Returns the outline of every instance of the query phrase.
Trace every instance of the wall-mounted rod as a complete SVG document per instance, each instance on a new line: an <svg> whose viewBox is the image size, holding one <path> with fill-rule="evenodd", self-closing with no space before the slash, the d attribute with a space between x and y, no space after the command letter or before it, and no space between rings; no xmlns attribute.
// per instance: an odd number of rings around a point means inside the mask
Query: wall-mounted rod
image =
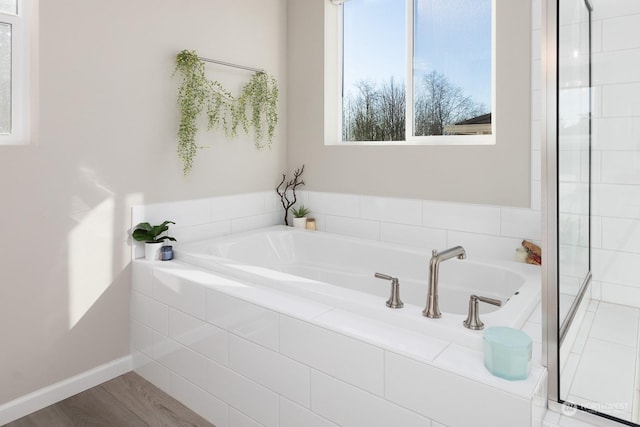
<svg viewBox="0 0 640 427"><path fill-rule="evenodd" d="M198 58L203 61L207 62L214 63L230 67L242 69L255 72L258 73L264 73L266 72L262 69L255 68L236 64L231 63L202 57L199 56Z"/></svg>

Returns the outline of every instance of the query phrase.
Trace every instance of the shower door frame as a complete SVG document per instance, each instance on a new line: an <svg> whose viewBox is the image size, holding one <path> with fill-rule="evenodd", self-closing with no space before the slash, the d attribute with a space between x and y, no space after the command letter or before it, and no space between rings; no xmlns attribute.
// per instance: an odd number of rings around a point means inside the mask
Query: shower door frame
<svg viewBox="0 0 640 427"><path fill-rule="evenodd" d="M558 148L559 128L558 124L559 98L559 48L558 44L559 28L559 14L558 5L561 0L542 0L542 35L543 87L541 103L543 111L541 119L542 133L542 183L543 195L542 199L543 251L545 259L542 265L542 334L542 359L548 370L548 408L563 414L566 409L560 396L560 344L567 327L561 325L559 317L559 271L558 264L559 246L558 210L559 206L558 175ZM605 426L638 425L633 423L585 408L578 407L579 411L571 416L573 418ZM578 294L565 323L570 324L576 308L588 287L591 277L591 238L589 234L589 271ZM589 130L589 167L591 167L591 137L592 124L590 115ZM583 0L590 13L593 9L590 0ZM591 86L592 71L591 61L589 61L589 77ZM591 201L589 207L589 228L591 224ZM591 179L589 179L589 194L591 199ZM591 35L588 42L591 51Z"/></svg>

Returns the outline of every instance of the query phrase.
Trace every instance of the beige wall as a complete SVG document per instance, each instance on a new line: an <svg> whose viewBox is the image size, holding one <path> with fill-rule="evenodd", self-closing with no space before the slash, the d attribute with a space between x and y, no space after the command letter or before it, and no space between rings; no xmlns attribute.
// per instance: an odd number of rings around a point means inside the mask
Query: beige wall
<svg viewBox="0 0 640 427"><path fill-rule="evenodd" d="M497 0L497 71L496 146L324 146L324 30L323 25L325 0L288 0L288 139L290 143L288 151L288 164L291 169L305 163L305 181L309 190L417 198L423 199L526 207L530 206L531 62L531 1Z"/></svg>
<svg viewBox="0 0 640 427"><path fill-rule="evenodd" d="M270 189L286 166L285 114L273 149L258 152L247 138L227 142L220 135L200 134L200 142L212 147L199 152L192 175L184 179L175 150L177 78L171 78L175 54L185 48L196 49L201 55L265 68L280 80L282 113L286 112L286 0L108 0L44 0L40 1L39 109L39 139L36 146L0 147L0 233L3 239L0 261L0 404L129 353L129 251L126 234L132 204L177 200ZM237 84L250 75L208 65L212 77Z"/></svg>

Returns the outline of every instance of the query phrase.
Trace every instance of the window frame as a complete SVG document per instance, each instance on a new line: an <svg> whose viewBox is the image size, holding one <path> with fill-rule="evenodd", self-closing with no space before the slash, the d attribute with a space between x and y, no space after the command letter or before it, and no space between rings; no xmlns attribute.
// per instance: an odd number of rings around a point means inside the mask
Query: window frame
<svg viewBox="0 0 640 427"><path fill-rule="evenodd" d="M496 145L496 124L497 120L496 103L496 0L491 0L491 42L492 46L491 53L491 107L492 119L490 135L441 135L419 136L413 135L414 121L414 94L413 90L414 76L413 64L414 58L414 0L406 0L406 73L405 80L406 96L405 141L344 141L342 137L343 115L343 42L344 2L350 0L325 0L325 65L324 69L325 97L324 111L325 115L324 126L325 130L324 139L325 145L357 146L378 145L396 145L400 146L431 145L449 146L458 145Z"/></svg>
<svg viewBox="0 0 640 427"><path fill-rule="evenodd" d="M28 26L29 22L29 9L28 0L18 0L17 15L0 13L0 23L11 24L11 131L7 134L0 134L0 145L23 145L29 143L29 99L30 94L29 81L30 77L29 68L30 47Z"/></svg>

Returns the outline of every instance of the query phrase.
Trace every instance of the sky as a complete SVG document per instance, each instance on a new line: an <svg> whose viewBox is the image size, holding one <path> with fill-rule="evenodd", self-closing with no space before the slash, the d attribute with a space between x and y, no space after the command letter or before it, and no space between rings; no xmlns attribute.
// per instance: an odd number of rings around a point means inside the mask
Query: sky
<svg viewBox="0 0 640 427"><path fill-rule="evenodd" d="M477 102L491 106L491 0L414 0L415 16L415 50L414 67L417 78L433 70L445 74L451 82L460 87ZM397 82L406 81L406 62L405 58L406 44L406 0L352 0L344 3L344 61L345 69L344 80L346 92L358 80L387 81L392 75Z"/></svg>

